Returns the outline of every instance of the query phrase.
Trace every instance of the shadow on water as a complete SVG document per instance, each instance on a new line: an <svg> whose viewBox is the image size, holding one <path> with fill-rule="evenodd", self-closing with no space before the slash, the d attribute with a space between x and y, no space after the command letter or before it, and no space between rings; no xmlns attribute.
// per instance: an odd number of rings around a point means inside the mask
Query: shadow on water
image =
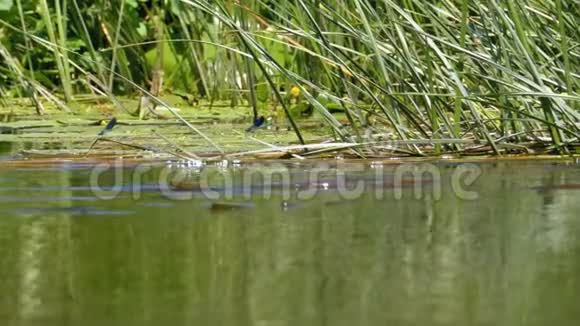
<svg viewBox="0 0 580 326"><path fill-rule="evenodd" d="M140 171L138 188L130 181L138 167L132 166L122 170L120 187L113 187L114 172L100 175L101 189L96 192L90 181L95 169L83 166L42 169L0 169L0 319L3 325L158 325L162 324L251 325L575 325L580 316L576 303L580 300L580 232L578 189L580 174L579 164L534 162L479 164L482 175L466 189L477 194L475 199L462 198L450 178L461 165L441 164L436 166L441 175L441 196L434 197L435 182L407 182L393 188L397 166L382 166L381 179L376 179L359 195L349 199L343 198L336 184L329 182L331 172L313 183L303 179L309 167L299 166L290 169L294 190L314 183L318 192L312 199L298 200L294 191L287 199L279 188L252 192L247 198L239 185L246 167L216 169L233 177L233 198L206 198L202 191L177 191L159 183L162 166ZM369 166L350 175L350 181L369 181L378 168ZM208 178L215 190L226 191L219 176ZM200 169L180 168L193 181L200 174ZM416 197L417 184L425 192Z"/></svg>

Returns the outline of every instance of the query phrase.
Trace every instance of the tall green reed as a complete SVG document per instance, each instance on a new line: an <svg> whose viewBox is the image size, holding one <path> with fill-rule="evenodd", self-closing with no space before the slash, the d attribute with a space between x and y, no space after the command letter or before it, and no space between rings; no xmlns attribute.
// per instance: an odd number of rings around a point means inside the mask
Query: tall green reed
<svg viewBox="0 0 580 326"><path fill-rule="evenodd" d="M162 39L155 37L151 8L145 3L133 1L98 1L93 5L72 0L74 11L66 0L57 1L52 9L47 0L39 0L45 30L24 31L25 39L44 38L50 45L45 56L52 56L62 89L54 89L68 100L73 96L71 76L79 76L79 66L89 74L96 75L110 96L135 91L131 83L147 87L155 68L146 55L161 43L167 44L163 67L167 76L165 88L178 89L215 100L226 99L247 101L253 108L254 116L265 108L257 105L256 92L258 85L268 84L274 99L283 109L299 140L303 142L299 123L291 113L280 87L295 84L301 89L304 98L339 139L362 142L364 138L392 132L392 137L400 139L444 139L473 138L488 145L495 153L501 153L499 143L529 140L550 141L558 151L565 153L569 144L578 142L580 114L578 110L580 77L573 69L580 63L578 30L572 0L518 0L509 2L450 0L427 1L423 0L290 1L276 0L226 1L177 0L154 2L161 9L164 34ZM462 150L462 143L444 144L434 142L435 152ZM340 107L348 121L347 127L328 110L331 105ZM76 39L82 40L84 46L69 57L68 43ZM30 72L46 68L31 60L26 66ZM409 150L421 155L419 147L409 144ZM113 71L124 76L115 84ZM26 14L19 24L35 18ZM76 86L74 91L83 92L82 87ZM81 59L85 53L91 60Z"/></svg>

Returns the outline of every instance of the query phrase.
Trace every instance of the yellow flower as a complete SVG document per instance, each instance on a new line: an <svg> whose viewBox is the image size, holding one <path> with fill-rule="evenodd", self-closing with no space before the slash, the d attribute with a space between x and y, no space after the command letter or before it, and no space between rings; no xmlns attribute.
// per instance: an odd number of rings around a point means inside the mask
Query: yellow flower
<svg viewBox="0 0 580 326"><path fill-rule="evenodd" d="M292 84L290 88L290 92L293 98L297 99L300 96L301 92L300 88L296 85Z"/></svg>

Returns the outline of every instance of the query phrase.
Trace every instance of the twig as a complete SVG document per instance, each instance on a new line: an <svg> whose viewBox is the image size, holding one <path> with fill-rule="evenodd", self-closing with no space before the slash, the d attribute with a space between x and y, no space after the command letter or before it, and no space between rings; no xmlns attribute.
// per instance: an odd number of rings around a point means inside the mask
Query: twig
<svg viewBox="0 0 580 326"><path fill-rule="evenodd" d="M192 158L196 160L201 160L201 158L195 154L191 152L188 151L179 145L173 142L169 139L163 135L154 130L151 131L157 136L164 140L175 148L179 150Z"/></svg>
<svg viewBox="0 0 580 326"><path fill-rule="evenodd" d="M184 159L191 159L191 158L181 154L174 152L165 150L161 150L149 147L146 147L138 145L123 142L115 140L108 138L100 138L95 141L101 140L110 142L129 147L142 150L155 152L156 153L164 153L168 154Z"/></svg>
<svg viewBox="0 0 580 326"><path fill-rule="evenodd" d="M260 144L268 146L272 148L281 152L288 152L284 150L284 149L274 145L261 140L255 138L248 135L244 135L245 136L256 142L260 143ZM298 159L305 160L305 158L304 157L297 154L290 153L291 156ZM238 131L235 130L235 132L241 135L243 135L242 133Z"/></svg>

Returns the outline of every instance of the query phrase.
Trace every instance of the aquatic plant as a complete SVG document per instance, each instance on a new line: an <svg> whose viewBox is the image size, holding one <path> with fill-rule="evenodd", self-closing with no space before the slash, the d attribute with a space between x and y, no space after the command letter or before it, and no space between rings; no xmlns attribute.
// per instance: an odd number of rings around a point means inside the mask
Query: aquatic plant
<svg viewBox="0 0 580 326"><path fill-rule="evenodd" d="M115 96L139 93L139 88L155 98L164 90L213 101L228 99L234 105L247 102L252 108L254 119L279 105L300 142L304 143L298 117L292 113L291 98L300 98L327 124L337 141L361 144L353 147L360 157L377 150L376 144L384 139L400 141L411 155L423 155L427 149L435 153L465 151L463 139L478 144L480 150L498 153L516 148L521 143L547 144L555 152L565 153L580 142L579 79L579 34L574 0L469 1L465 0L353 0L255 0L243 1L221 0L107 1L83 2L75 0L0 1L0 60L9 64L0 66L0 94L5 97L40 94L51 100L74 101L76 96L90 92L109 98L116 106ZM432 144L431 148L421 147L412 141ZM340 111L347 121L341 121L333 111Z"/></svg>

